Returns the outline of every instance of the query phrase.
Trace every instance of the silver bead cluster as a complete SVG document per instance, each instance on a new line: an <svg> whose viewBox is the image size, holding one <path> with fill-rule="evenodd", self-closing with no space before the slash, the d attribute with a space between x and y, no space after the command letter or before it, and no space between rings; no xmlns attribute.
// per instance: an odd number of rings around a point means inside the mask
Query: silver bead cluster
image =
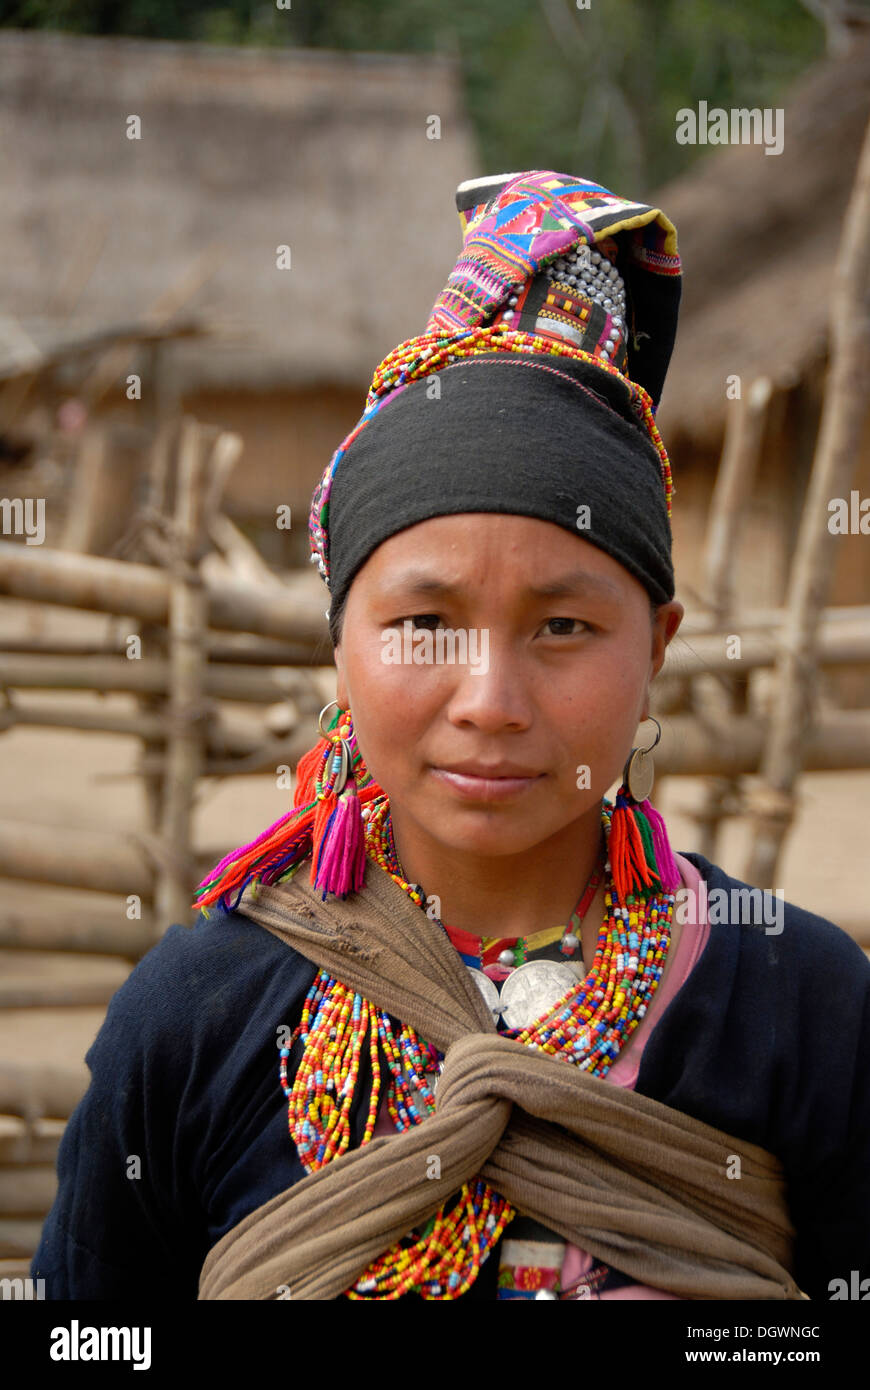
<svg viewBox="0 0 870 1390"><path fill-rule="evenodd" d="M598 251L584 244L546 266L544 272L551 281L557 281L578 290L583 296L600 305L611 315L612 325L607 342L601 354L603 360L609 360L625 332L626 297L624 280L615 265Z"/></svg>
<svg viewBox="0 0 870 1390"><path fill-rule="evenodd" d="M318 565L319 572L327 586L329 588L326 566L322 557L316 552L310 552L310 563Z"/></svg>
<svg viewBox="0 0 870 1390"><path fill-rule="evenodd" d="M609 360L619 345L620 338L624 337L626 304L625 283L616 266L598 251L584 244L545 266L543 272L551 282L557 282L578 291L584 297L600 305L610 314L612 323L607 341L600 355L605 360ZM508 298L508 307L501 316L508 324L513 318L519 296L513 295Z"/></svg>

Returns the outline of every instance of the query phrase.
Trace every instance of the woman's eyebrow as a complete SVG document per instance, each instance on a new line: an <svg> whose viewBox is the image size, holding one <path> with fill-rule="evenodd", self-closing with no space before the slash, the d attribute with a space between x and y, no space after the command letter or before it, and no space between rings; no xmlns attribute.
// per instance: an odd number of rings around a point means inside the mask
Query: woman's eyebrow
<svg viewBox="0 0 870 1390"><path fill-rule="evenodd" d="M524 595L531 597L557 597L596 596L619 601L622 595L618 585L608 578L580 569L567 572L563 575L542 583L526 585ZM413 595L452 596L463 593L462 584L454 584L426 570L409 569L384 581L385 591Z"/></svg>
<svg viewBox="0 0 870 1390"><path fill-rule="evenodd" d="M595 574L582 570L575 570L551 581L527 587L527 592L532 595L546 597L569 597L579 595L597 596L617 600L622 599L622 592L617 584L605 576Z"/></svg>

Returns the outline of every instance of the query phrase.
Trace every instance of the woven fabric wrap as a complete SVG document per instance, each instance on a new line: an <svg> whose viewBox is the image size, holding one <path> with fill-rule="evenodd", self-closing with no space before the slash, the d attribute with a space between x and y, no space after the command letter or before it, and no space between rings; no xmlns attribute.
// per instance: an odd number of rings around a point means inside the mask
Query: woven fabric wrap
<svg viewBox="0 0 870 1390"><path fill-rule="evenodd" d="M516 1208L637 1281L688 1299L802 1299L790 1272L794 1239L780 1162L762 1148L734 1138L652 1099L593 1078L567 1063L500 1036L470 975L445 934L437 930L384 871L368 859L364 891L324 903L305 875L243 895L239 910L393 1016L412 1026L446 1055L434 1113L404 1133L378 1138L341 1156L253 1211L214 1246L202 1266L200 1300L278 1299L283 1285L295 1299L330 1299L345 1293L375 1258L426 1220L465 1182L479 1175ZM740 1181L726 1179L726 1164L735 1153L741 1161ZM430 1177L432 1154L440 1159L440 1177Z"/></svg>

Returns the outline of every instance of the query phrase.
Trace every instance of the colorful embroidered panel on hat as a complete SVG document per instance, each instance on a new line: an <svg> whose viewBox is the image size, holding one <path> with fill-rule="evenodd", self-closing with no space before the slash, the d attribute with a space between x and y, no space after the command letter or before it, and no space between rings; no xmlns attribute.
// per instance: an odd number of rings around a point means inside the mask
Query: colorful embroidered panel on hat
<svg viewBox="0 0 870 1390"><path fill-rule="evenodd" d="M599 362L610 362L622 372L627 373L627 345L628 333L625 283L618 264L619 249L615 238L607 237L591 250L585 243L551 262L522 286L493 317L492 323L541 336L546 339L566 342L587 353Z"/></svg>
<svg viewBox="0 0 870 1390"><path fill-rule="evenodd" d="M620 233L618 255L631 306L630 335L623 354L629 377L647 390L657 406L674 339L680 292L681 269L675 227L659 209L617 196L596 182L545 170L466 181L458 187L456 195L464 246L427 322L426 333L454 333L490 322L511 309L511 295L528 294L532 280L551 263L583 245L601 252L604 239L613 251ZM602 330L591 333L584 323L584 335L603 352ZM603 333L605 345L613 323ZM528 331L549 331L541 325Z"/></svg>

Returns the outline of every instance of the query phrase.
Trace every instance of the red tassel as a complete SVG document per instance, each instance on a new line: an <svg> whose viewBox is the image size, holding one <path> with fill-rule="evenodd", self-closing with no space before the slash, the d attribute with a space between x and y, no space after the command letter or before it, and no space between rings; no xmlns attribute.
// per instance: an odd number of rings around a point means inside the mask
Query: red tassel
<svg viewBox="0 0 870 1390"><path fill-rule="evenodd" d="M294 806L304 806L313 802L316 795L316 780L323 764L324 752L327 746L331 747L331 743L325 739L321 738L316 745L301 757L297 763L296 778L296 787L294 795Z"/></svg>
<svg viewBox="0 0 870 1390"><path fill-rule="evenodd" d="M624 906L628 897L653 884L654 878L648 867L642 838L631 808L623 794L618 793L611 817L609 852L613 882L620 903Z"/></svg>

